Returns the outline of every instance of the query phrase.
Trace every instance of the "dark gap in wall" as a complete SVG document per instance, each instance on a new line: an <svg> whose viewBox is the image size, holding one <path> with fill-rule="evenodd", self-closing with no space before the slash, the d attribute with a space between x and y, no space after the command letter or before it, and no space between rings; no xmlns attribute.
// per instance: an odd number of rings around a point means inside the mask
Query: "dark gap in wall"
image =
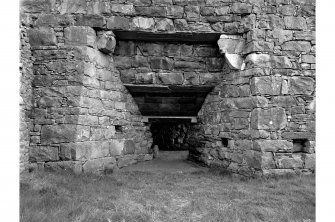
<svg viewBox="0 0 335 222"><path fill-rule="evenodd" d="M293 139L293 152L306 152L307 148L308 150L309 144L309 140L307 139Z"/></svg>
<svg viewBox="0 0 335 222"><path fill-rule="evenodd" d="M115 125L115 129L116 133L122 133L123 131L122 126L118 125Z"/></svg>
<svg viewBox="0 0 335 222"><path fill-rule="evenodd" d="M153 145L158 145L159 150L170 151L175 151L188 150L189 146L187 142L188 135L188 131L191 125L190 121L177 120L173 120L163 120L155 121L151 122L151 127L150 127L153 138Z"/></svg>
<svg viewBox="0 0 335 222"><path fill-rule="evenodd" d="M223 138L221 139L223 147L228 147L228 142L229 142L228 138Z"/></svg>

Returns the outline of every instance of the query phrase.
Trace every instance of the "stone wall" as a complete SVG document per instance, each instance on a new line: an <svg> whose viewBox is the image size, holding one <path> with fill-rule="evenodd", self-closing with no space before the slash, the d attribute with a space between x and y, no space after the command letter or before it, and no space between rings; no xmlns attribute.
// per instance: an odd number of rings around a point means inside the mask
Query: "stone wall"
<svg viewBox="0 0 335 222"><path fill-rule="evenodd" d="M220 78L223 68L224 60L219 51L217 44L190 44L158 42L153 43L128 41L118 41L115 53L115 67L120 70L122 83L142 84L183 85L216 85Z"/></svg>
<svg viewBox="0 0 335 222"><path fill-rule="evenodd" d="M240 43L239 38L230 38L226 36L219 40L220 51L232 54L236 54L243 64L243 70L223 74L223 80L208 97L199 114L202 122L194 132L196 138L203 138L194 144L193 157L202 161L209 165L214 164L222 166L233 172L245 175L261 175L293 173L307 173L314 172L315 164L315 45L314 2L306 1L273 1L260 13L254 13L255 23L255 28L246 34L242 48L238 50ZM227 49L229 39L235 39L235 43L229 42L229 46L235 46L232 50Z"/></svg>
<svg viewBox="0 0 335 222"><path fill-rule="evenodd" d="M191 156L209 165L216 164L243 175L303 172L314 171L315 117L314 103L315 93L315 2L311 0L243 0L239 1L221 0L125 0L110 1L84 0L26 0L21 2L21 14L24 19L21 26L23 76L29 80L21 79L22 88L28 93L21 93L23 100L21 111L21 162L26 164L28 157L32 167L46 167L71 169L80 172L91 172L112 170L137 161L151 159L150 150L152 139L149 127L144 124L136 104L122 83L143 84L192 85L210 84L216 86L207 98L199 114L199 123L191 127L189 140ZM120 30L132 33L158 33L164 35L176 34L184 41L198 38L199 42L168 43L153 39L146 41L122 40L116 35ZM208 42L209 34L218 34L221 38Z"/></svg>

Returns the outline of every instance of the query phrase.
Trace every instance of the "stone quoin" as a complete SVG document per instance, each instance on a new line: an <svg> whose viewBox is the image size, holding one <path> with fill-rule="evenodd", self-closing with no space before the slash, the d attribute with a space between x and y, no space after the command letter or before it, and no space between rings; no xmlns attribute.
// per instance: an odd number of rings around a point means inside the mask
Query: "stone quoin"
<svg viewBox="0 0 335 222"><path fill-rule="evenodd" d="M202 162L209 166L215 165L244 176L313 173L315 166L315 0L243 0L238 1L218 0L118 0L114 1L98 0L22 0L20 9L20 170L45 168L70 170L79 173L97 173L110 172L140 161L150 161L153 157L153 147L158 144L159 138L164 138L173 149L188 149L190 159ZM162 134L163 130L172 135L168 138Z"/></svg>

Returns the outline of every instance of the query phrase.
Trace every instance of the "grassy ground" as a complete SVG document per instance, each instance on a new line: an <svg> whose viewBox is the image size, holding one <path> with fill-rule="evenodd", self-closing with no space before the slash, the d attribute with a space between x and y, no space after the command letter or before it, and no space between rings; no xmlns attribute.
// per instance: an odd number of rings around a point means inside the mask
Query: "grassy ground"
<svg viewBox="0 0 335 222"><path fill-rule="evenodd" d="M243 180L225 175L217 171L212 171L208 173L166 173L132 172L116 175L95 176L91 175L73 175L64 172L60 173L40 172L20 175L20 221L32 222L37 221L79 221L83 222L100 221L108 222L113 221L125 222L130 221L161 221L165 222L172 221L253 221L315 221L315 176L304 176L292 178L262 179Z"/></svg>

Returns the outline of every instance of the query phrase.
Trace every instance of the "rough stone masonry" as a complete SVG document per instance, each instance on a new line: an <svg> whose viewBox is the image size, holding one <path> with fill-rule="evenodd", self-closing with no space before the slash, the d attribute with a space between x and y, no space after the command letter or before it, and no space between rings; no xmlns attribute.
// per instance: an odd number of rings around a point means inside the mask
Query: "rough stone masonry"
<svg viewBox="0 0 335 222"><path fill-rule="evenodd" d="M65 169L77 172L109 172L140 161L152 160L153 139L149 123L144 123L140 108L145 107L146 101L140 106L125 86L129 84L148 88L162 86L174 87L178 89L189 88L213 87L197 115L198 121L188 127L187 145L191 158L209 165L216 165L235 173L247 176L262 175L313 173L315 168L315 110L313 105L315 98L315 0L309 0L107 0L22 0L20 10L21 61L20 68L20 170L35 168Z"/></svg>

